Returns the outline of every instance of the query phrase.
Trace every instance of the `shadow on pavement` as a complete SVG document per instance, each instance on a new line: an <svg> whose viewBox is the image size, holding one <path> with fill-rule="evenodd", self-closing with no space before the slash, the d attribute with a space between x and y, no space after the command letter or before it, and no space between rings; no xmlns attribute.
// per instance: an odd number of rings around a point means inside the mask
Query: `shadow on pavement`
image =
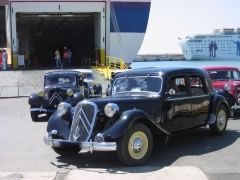
<svg viewBox="0 0 240 180"><path fill-rule="evenodd" d="M65 169L71 169L71 165L75 166L78 168L91 168L91 171L101 171L98 169L94 170L94 168L101 168L105 169L103 173L105 172L112 173L119 173L120 170L123 173L139 173L150 172L158 170L165 166L169 166L176 161L180 157L206 154L212 152L217 151L231 145L240 137L240 133L236 131L232 130L227 130L226 133L220 136L215 136L211 134L208 128L198 128L200 129L189 131L191 132L185 132L172 137L171 138L168 143L167 146L163 147L155 146L152 156L150 161L143 166L137 167L129 167L123 164L118 160L116 152L96 152L92 154L88 153L81 153L75 156L68 157L58 156L56 161L62 164L58 165L52 162L52 165ZM89 172L89 169L85 170Z"/></svg>

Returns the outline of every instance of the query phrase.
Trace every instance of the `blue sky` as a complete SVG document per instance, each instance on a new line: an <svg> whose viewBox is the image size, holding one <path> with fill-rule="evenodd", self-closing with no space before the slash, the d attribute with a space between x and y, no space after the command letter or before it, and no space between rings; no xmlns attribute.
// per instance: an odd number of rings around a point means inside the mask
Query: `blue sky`
<svg viewBox="0 0 240 180"><path fill-rule="evenodd" d="M178 37L182 38L188 35L198 34L205 33L211 33L214 29L231 28L235 28L240 27L240 0L151 0L151 7L148 25L146 34L141 48L138 54L150 54L181 53Z"/></svg>

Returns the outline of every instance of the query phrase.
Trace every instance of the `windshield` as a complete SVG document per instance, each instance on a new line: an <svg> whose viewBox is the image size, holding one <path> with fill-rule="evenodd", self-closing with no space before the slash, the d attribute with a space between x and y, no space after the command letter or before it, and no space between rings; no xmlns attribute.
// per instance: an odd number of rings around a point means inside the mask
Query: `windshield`
<svg viewBox="0 0 240 180"><path fill-rule="evenodd" d="M113 84L112 93L113 95L121 93L122 94L124 93L128 94L129 92L134 93L150 92L159 93L161 89L161 87L162 81L160 77L141 76L136 76L134 77L121 77L116 79Z"/></svg>
<svg viewBox="0 0 240 180"><path fill-rule="evenodd" d="M76 78L73 76L64 76L58 77L50 76L46 78L45 82L45 86L50 85L60 85L67 86L76 85Z"/></svg>
<svg viewBox="0 0 240 180"><path fill-rule="evenodd" d="M238 71L228 70L223 70L221 71L209 71L210 76L213 81L220 80L240 80L240 75Z"/></svg>
<svg viewBox="0 0 240 180"><path fill-rule="evenodd" d="M84 78L87 79L93 79L93 73L82 73L84 74Z"/></svg>

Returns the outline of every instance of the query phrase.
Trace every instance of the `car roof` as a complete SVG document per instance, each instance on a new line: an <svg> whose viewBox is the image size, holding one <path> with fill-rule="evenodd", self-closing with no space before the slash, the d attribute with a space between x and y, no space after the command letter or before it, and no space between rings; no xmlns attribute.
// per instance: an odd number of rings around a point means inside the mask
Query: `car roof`
<svg viewBox="0 0 240 180"><path fill-rule="evenodd" d="M94 72L90 69L74 69L72 70L77 71L83 73L92 73Z"/></svg>
<svg viewBox="0 0 240 180"><path fill-rule="evenodd" d="M45 74L45 76L50 76L59 75L57 76L66 75L72 75L79 76L81 73L77 71L69 70L61 70L59 71L52 71Z"/></svg>
<svg viewBox="0 0 240 180"><path fill-rule="evenodd" d="M239 69L235 67L229 66L206 66L202 68L208 71L225 70L234 70L239 71Z"/></svg>
<svg viewBox="0 0 240 180"><path fill-rule="evenodd" d="M141 75L145 76L147 75L164 76L168 74L176 74L184 72L194 72L199 73L206 77L209 77L208 73L204 70L199 68L190 67L178 66L167 66L169 67L164 66L162 67L150 67L135 69L120 73L115 76L117 79L117 77L126 76Z"/></svg>

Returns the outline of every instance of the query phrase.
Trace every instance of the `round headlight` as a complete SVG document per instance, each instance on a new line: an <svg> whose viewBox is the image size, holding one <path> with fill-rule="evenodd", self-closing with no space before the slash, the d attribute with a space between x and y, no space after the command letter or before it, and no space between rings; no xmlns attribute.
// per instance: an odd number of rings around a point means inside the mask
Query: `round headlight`
<svg viewBox="0 0 240 180"><path fill-rule="evenodd" d="M113 117L119 110L119 106L116 104L112 103L108 103L104 108L104 113L105 111L106 116L111 117Z"/></svg>
<svg viewBox="0 0 240 180"><path fill-rule="evenodd" d="M43 97L44 95L44 91L39 91L38 94L39 97Z"/></svg>
<svg viewBox="0 0 240 180"><path fill-rule="evenodd" d="M71 111L71 105L65 102L62 102L58 105L57 110L58 114L62 115L66 114L66 113Z"/></svg>
<svg viewBox="0 0 240 180"><path fill-rule="evenodd" d="M238 86L237 89L237 91L240 91L240 86Z"/></svg>
<svg viewBox="0 0 240 180"><path fill-rule="evenodd" d="M229 84L225 84L224 86L224 90L229 91L230 91L231 87Z"/></svg>
<svg viewBox="0 0 240 180"><path fill-rule="evenodd" d="M73 90L71 89L67 89L67 94L68 96L72 96L73 94Z"/></svg>

